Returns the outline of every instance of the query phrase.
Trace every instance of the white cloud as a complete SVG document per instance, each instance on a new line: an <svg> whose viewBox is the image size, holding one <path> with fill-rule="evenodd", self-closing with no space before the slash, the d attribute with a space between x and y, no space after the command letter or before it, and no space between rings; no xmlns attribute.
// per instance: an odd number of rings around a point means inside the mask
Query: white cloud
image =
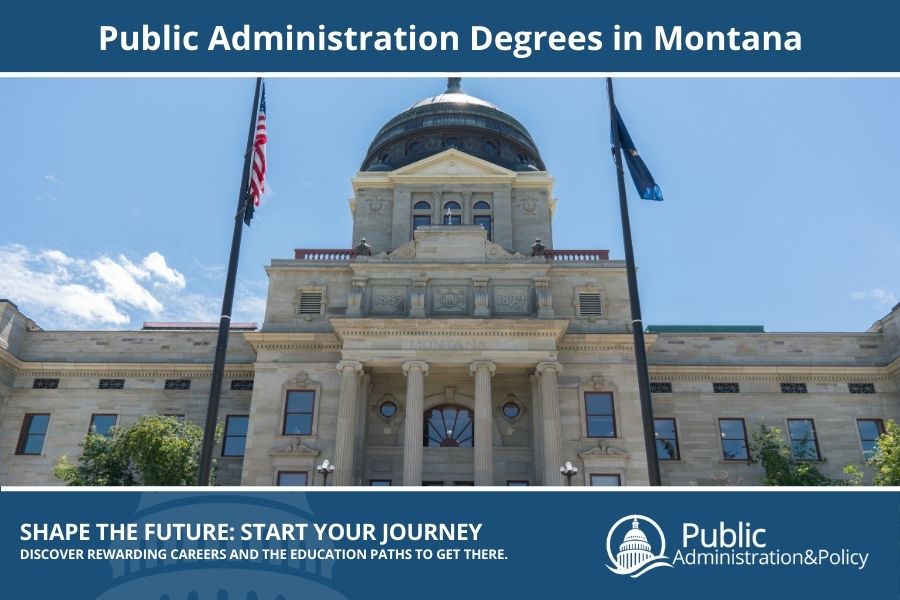
<svg viewBox="0 0 900 600"><path fill-rule="evenodd" d="M89 262L94 269L98 278L104 282L106 295L117 302L130 305L137 308L147 310L155 315L160 313L163 309L163 305L145 288L139 283L131 271L125 265L118 263L107 257Z"/></svg>
<svg viewBox="0 0 900 600"><path fill-rule="evenodd" d="M186 284L185 276L176 270L169 267L164 256L158 252L154 251L147 255L142 262L142 266L150 272L178 289L184 289Z"/></svg>
<svg viewBox="0 0 900 600"><path fill-rule="evenodd" d="M70 272L58 265L76 263L60 251L51 251L35 255L19 244L0 247L0 296L9 298L18 303L20 307L29 306L34 307L71 327L99 323L115 325L126 325L130 320L103 291L93 289L82 283L76 283Z"/></svg>
<svg viewBox="0 0 900 600"><path fill-rule="evenodd" d="M850 298L856 300L866 300L873 301L878 309L889 310L898 303L898 297L893 293L887 290L880 288L873 288L873 289L861 291L855 291L850 294Z"/></svg>
<svg viewBox="0 0 900 600"><path fill-rule="evenodd" d="M193 321L218 322L221 300L219 286L213 296L188 290L186 276L172 267L161 253L154 251L139 260L132 260L122 254L114 259L107 256L79 258L56 249L33 251L21 244L0 246L0 298L9 298L40 325L49 329L122 327L139 325L142 320ZM235 321L262 321L265 307L264 284L255 284L255 290L243 282L239 282L234 305Z"/></svg>
<svg viewBox="0 0 900 600"><path fill-rule="evenodd" d="M57 177L51 174L48 174L44 176L45 181L55 185L60 188L63 192L65 189L64 183Z"/></svg>

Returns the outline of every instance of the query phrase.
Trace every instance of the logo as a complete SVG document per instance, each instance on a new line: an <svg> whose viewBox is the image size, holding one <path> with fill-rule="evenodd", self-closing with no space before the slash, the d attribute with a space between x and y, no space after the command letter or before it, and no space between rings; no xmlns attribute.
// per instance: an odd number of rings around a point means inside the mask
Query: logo
<svg viewBox="0 0 900 600"><path fill-rule="evenodd" d="M625 575L636 578L651 570L661 566L672 567L673 565L666 561L665 550L665 537L660 526L653 520L643 515L633 514L621 518L613 524L608 533L606 541L606 550L612 566L606 565L614 574ZM645 529L649 531L653 529L659 537L659 546L657 554L653 552L653 546L648 540L646 533L640 529L641 522L646 524ZM614 554L612 548L613 538L623 540L618 546L618 552Z"/></svg>

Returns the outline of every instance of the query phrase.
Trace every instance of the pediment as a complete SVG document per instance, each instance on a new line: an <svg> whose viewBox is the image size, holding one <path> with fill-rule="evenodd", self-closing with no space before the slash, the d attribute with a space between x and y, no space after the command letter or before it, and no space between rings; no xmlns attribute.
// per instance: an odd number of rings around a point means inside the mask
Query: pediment
<svg viewBox="0 0 900 600"><path fill-rule="evenodd" d="M300 438L295 438L291 440L275 447L270 452L270 456L275 457L313 458L317 457L320 453L319 450L306 445Z"/></svg>
<svg viewBox="0 0 900 600"><path fill-rule="evenodd" d="M517 176L515 172L467 154L455 149L449 149L442 152L403 167L390 174L391 179L410 177L496 177L513 178Z"/></svg>
<svg viewBox="0 0 900 600"><path fill-rule="evenodd" d="M583 451L578 454L579 457L583 459L598 459L621 458L627 458L628 454L625 450L609 444L605 442L601 442L598 446Z"/></svg>

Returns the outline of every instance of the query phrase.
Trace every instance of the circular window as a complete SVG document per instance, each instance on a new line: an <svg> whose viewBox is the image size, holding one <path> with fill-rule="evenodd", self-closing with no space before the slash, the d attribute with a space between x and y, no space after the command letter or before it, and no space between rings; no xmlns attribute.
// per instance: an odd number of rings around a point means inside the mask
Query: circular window
<svg viewBox="0 0 900 600"><path fill-rule="evenodd" d="M520 412L520 406L514 402L510 401L505 403L502 407L502 411L505 416L510 419L513 419L519 416Z"/></svg>
<svg viewBox="0 0 900 600"><path fill-rule="evenodd" d="M386 401L381 404L379 409L380 413L383 417L390 418L394 416L397 412L397 406L394 402L390 401Z"/></svg>

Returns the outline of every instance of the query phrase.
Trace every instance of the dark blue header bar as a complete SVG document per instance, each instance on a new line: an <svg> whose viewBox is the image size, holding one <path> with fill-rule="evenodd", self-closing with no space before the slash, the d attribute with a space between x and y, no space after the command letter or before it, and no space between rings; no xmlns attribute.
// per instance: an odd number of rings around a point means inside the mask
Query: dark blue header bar
<svg viewBox="0 0 900 600"><path fill-rule="evenodd" d="M208 5L162 0L144 4L104 0L95 2L9 3L0 26L0 72L625 72L900 72L900 56L895 43L900 6L892 1L862 0L851 4L827 5L769 0L746 2L646 0L642 2L538 2L494 3L465 0L446 2L293 3L280 5L226 1Z"/></svg>

